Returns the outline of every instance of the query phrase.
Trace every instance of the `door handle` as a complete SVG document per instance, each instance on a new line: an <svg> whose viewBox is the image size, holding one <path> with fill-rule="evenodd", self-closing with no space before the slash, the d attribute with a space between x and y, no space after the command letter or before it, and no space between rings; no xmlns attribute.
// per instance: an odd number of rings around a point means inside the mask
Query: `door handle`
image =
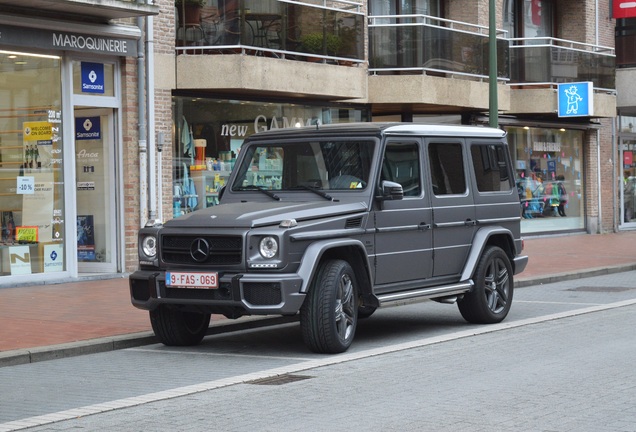
<svg viewBox="0 0 636 432"><path fill-rule="evenodd" d="M474 220L468 219L463 223L467 226L476 226L477 224L478 223Z"/></svg>
<svg viewBox="0 0 636 432"><path fill-rule="evenodd" d="M424 222L423 222L418 225L418 229L423 231L431 229L431 224L428 224Z"/></svg>

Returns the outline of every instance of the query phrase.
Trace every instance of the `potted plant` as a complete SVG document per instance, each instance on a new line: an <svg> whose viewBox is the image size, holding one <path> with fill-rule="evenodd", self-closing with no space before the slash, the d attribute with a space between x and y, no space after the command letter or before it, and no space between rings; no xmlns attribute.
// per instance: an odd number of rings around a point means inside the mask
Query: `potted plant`
<svg viewBox="0 0 636 432"><path fill-rule="evenodd" d="M337 35L331 34L326 34L323 38L323 33L315 32L317 33L310 33L301 37L301 46L305 52L309 53L335 56L341 47L341 40Z"/></svg>
<svg viewBox="0 0 636 432"><path fill-rule="evenodd" d="M203 7L207 4L207 0L175 0L175 7L178 9L179 23L180 26L196 25L200 25L201 19L201 11Z"/></svg>

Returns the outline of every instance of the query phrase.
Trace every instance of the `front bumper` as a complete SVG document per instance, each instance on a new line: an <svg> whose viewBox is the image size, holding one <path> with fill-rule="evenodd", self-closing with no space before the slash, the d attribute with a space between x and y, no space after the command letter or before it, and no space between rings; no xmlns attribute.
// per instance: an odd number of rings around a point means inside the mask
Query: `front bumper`
<svg viewBox="0 0 636 432"><path fill-rule="evenodd" d="M303 302L306 294L300 293L303 280L298 274L231 274L227 273L219 276L219 289L198 289L168 288L165 284L165 271L158 271L138 270L130 275L129 284L132 304L139 309L153 310L162 304L188 306L215 313L230 309L240 309L244 315L292 315L297 313Z"/></svg>

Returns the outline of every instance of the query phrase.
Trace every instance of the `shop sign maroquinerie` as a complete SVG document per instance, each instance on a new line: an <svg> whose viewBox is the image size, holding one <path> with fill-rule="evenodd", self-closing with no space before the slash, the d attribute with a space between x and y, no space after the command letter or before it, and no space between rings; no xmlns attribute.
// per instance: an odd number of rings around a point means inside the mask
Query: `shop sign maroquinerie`
<svg viewBox="0 0 636 432"><path fill-rule="evenodd" d="M77 51L86 53L125 56L137 56L137 46L135 38L124 36L105 36L79 32L50 30L45 28L30 28L26 31L23 27L0 25L0 42L4 44L28 47L33 47L51 50ZM72 25L68 26L72 31Z"/></svg>
<svg viewBox="0 0 636 432"><path fill-rule="evenodd" d="M268 121L267 117L263 115L260 115L255 118L253 126L253 133L282 128L298 127L302 125L307 126L315 125L316 118L311 118L305 119L293 117L292 118L284 117L273 117ZM221 136L240 137L247 137L249 130L249 126L245 125L225 124L221 128Z"/></svg>

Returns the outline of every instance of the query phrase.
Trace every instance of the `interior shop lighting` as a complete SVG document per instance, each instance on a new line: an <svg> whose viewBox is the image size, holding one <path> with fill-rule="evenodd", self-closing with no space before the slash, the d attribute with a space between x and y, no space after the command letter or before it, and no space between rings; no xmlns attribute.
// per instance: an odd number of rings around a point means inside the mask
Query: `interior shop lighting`
<svg viewBox="0 0 636 432"><path fill-rule="evenodd" d="M10 51L0 50L0 54L3 54L11 56L35 57L42 58L56 59L60 59L62 57L53 55L38 54L30 53L16 52ZM12 58L16 58L14 57L9 57Z"/></svg>

